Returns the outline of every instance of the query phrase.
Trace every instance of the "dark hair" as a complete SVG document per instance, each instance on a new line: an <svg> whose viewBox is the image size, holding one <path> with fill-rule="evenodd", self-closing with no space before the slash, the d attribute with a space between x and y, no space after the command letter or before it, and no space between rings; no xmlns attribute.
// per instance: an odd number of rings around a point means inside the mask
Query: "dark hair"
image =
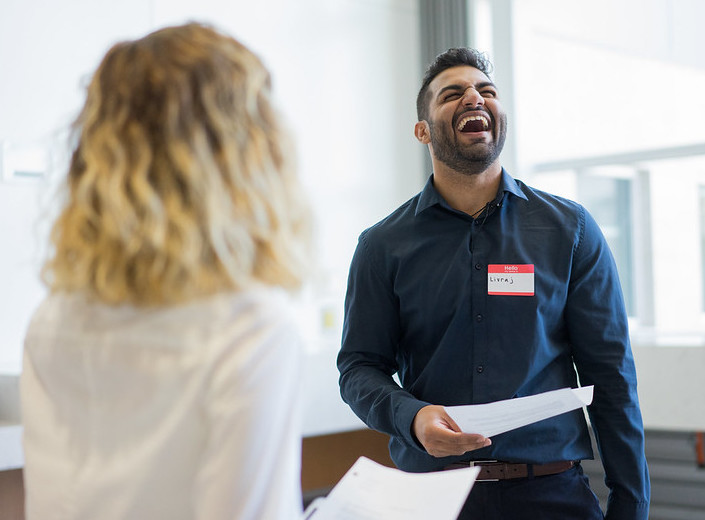
<svg viewBox="0 0 705 520"><path fill-rule="evenodd" d="M489 77L492 70L492 65L488 58L484 53L472 48L460 47L462 48L452 48L437 56L427 69L424 76L421 87L417 96L417 115L419 121L426 119L428 110L428 102L427 97L429 85L435 77L447 69L457 66L465 65L475 68L479 70Z"/></svg>

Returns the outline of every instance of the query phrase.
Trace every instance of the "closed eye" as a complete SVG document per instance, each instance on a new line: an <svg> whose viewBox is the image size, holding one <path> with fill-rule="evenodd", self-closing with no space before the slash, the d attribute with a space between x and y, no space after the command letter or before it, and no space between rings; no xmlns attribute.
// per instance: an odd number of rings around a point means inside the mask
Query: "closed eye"
<svg viewBox="0 0 705 520"><path fill-rule="evenodd" d="M443 100L444 101L450 101L456 99L460 97L460 93L454 92L456 93L451 93L444 97Z"/></svg>

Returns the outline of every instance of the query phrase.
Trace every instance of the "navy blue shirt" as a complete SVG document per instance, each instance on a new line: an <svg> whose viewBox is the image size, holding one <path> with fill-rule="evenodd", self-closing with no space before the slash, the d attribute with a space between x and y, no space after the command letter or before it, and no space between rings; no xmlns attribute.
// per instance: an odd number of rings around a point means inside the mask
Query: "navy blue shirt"
<svg viewBox="0 0 705 520"><path fill-rule="evenodd" d="M627 319L615 264L601 231L589 213L577 203L530 188L504 171L497 198L475 219L451 208L434 188L432 176L423 191L361 235L351 264L345 307L342 347L338 357L342 398L369 427L391 435L390 454L399 468L412 472L436 471L458 460L487 459L530 463L593 458L584 411L577 410L493 437L491 446L456 457L436 458L428 454L412 434L413 417L424 405L456 405L485 403L567 387L595 385L593 404L588 408L611 490L608 518L647 518L650 483L644 453L643 427L637 396L635 369L629 341ZM510 286L514 278L491 274L505 269L525 271L516 291Z"/></svg>

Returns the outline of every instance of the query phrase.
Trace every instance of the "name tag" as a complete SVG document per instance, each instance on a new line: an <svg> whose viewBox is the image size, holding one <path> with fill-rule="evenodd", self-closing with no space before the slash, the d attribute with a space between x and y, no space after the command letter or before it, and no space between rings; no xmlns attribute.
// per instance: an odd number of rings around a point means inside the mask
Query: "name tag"
<svg viewBox="0 0 705 520"><path fill-rule="evenodd" d="M534 264L490 264L488 267L488 295L534 296Z"/></svg>

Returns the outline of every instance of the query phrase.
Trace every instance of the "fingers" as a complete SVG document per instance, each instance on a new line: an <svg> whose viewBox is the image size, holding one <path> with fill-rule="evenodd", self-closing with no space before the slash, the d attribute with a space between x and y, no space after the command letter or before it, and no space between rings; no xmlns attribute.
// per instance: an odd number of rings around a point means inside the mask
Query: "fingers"
<svg viewBox="0 0 705 520"><path fill-rule="evenodd" d="M491 445L490 439L478 434L468 433L463 433L442 406L430 405L421 409L417 414L412 424L413 433L429 454L435 457L458 455Z"/></svg>

